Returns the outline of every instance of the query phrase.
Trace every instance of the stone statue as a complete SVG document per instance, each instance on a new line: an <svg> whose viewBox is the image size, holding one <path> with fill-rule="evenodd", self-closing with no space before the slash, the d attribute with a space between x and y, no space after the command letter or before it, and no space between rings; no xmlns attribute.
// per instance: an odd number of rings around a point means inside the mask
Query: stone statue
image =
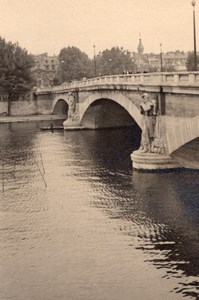
<svg viewBox="0 0 199 300"><path fill-rule="evenodd" d="M142 132L140 149L138 149L142 152L153 152L153 143L156 137L156 126L157 106L157 100L155 99L150 99L150 97L148 93L144 93L142 96L143 101L140 105L140 112L143 116Z"/></svg>
<svg viewBox="0 0 199 300"><path fill-rule="evenodd" d="M75 96L73 92L69 92L68 97L68 107L69 105L68 110L68 119L72 120L74 118L75 114L75 106L76 102L75 100Z"/></svg>

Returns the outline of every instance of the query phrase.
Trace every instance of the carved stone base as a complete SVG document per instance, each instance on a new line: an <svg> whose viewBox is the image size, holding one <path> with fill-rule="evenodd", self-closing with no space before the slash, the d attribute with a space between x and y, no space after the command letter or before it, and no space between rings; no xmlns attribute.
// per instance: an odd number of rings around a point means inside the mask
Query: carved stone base
<svg viewBox="0 0 199 300"><path fill-rule="evenodd" d="M64 129L67 129L69 127L80 127L81 126L79 121L77 120L66 119L63 123Z"/></svg>
<svg viewBox="0 0 199 300"><path fill-rule="evenodd" d="M64 130L69 131L81 130L85 130L90 129L86 127L81 125L79 121L71 120L67 120L63 122L63 124Z"/></svg>
<svg viewBox="0 0 199 300"><path fill-rule="evenodd" d="M174 159L172 157L155 153L144 153L139 150L132 152L131 156L133 167L134 169L141 170L164 170L177 169L182 168L182 166L178 164L178 162Z"/></svg>

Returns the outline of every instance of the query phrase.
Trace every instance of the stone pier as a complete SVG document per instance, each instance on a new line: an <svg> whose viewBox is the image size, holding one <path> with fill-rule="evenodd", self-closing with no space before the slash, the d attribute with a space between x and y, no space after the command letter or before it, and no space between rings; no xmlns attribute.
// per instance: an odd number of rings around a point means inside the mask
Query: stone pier
<svg viewBox="0 0 199 300"><path fill-rule="evenodd" d="M153 153L144 153L138 150L132 153L131 156L133 168L139 170L144 171L144 170L148 171L161 170L170 170L183 168L175 159L169 156L161 154Z"/></svg>

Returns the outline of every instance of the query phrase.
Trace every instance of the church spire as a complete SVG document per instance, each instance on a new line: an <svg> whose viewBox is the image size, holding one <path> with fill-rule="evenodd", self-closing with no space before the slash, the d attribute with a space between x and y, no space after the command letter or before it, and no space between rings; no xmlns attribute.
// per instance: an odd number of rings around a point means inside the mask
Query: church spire
<svg viewBox="0 0 199 300"><path fill-rule="evenodd" d="M141 35L139 32L139 42L138 49L137 47L138 53L139 55L143 54L144 50L144 49L141 39Z"/></svg>

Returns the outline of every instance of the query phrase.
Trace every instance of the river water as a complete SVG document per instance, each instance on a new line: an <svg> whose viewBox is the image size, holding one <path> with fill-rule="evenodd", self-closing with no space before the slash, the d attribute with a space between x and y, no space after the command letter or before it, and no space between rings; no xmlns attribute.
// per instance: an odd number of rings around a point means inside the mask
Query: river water
<svg viewBox="0 0 199 300"><path fill-rule="evenodd" d="M141 134L133 128L79 131L41 131L40 126L46 124L30 122L26 123L0 124L0 131L0 287L0 300L9 300L137 300L148 299L152 300L189 299L199 299L199 186L198 171L187 170L168 173L141 173L132 169L130 155L138 147L139 139L135 138Z"/></svg>

